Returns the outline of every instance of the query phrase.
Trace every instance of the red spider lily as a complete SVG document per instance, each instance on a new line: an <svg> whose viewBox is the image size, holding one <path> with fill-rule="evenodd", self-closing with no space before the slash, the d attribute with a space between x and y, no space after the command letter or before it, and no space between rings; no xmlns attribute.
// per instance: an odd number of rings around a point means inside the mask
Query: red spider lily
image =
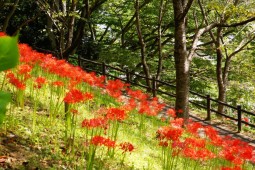
<svg viewBox="0 0 255 170"><path fill-rule="evenodd" d="M117 121L123 120L127 117L126 116L125 110L124 110L117 108L111 108L107 110L106 117L108 120L119 120Z"/></svg>
<svg viewBox="0 0 255 170"><path fill-rule="evenodd" d="M45 54L34 51L29 45L25 44L19 44L20 60L21 62L25 62L25 63L33 65L37 63L41 63L44 58L46 58L46 55Z"/></svg>
<svg viewBox="0 0 255 170"><path fill-rule="evenodd" d="M26 64L21 64L23 65L19 65L18 69L18 73L22 75L24 75L28 74L32 71L32 67L30 65Z"/></svg>
<svg viewBox="0 0 255 170"><path fill-rule="evenodd" d="M73 89L77 87L77 85L81 83L83 81L79 80L78 81L76 80L73 80L69 81L68 89L69 87L69 89Z"/></svg>
<svg viewBox="0 0 255 170"><path fill-rule="evenodd" d="M150 112L150 106L148 101L145 100L141 102L139 108L138 113L141 114L147 114L145 113L149 114Z"/></svg>
<svg viewBox="0 0 255 170"><path fill-rule="evenodd" d="M5 32L0 32L0 37L7 36Z"/></svg>
<svg viewBox="0 0 255 170"><path fill-rule="evenodd" d="M128 100L124 106L123 108L125 109L123 110L130 111L136 108L137 106L137 104L134 98L132 98L128 99Z"/></svg>
<svg viewBox="0 0 255 170"><path fill-rule="evenodd" d="M132 152L134 149L134 147L131 143L127 142L123 142L125 143L120 143L119 145L121 150L122 148L124 154L125 151L126 152Z"/></svg>
<svg viewBox="0 0 255 170"><path fill-rule="evenodd" d="M235 164L243 164L244 162L244 160L251 160L253 156L253 152L254 148L247 143L238 139L234 139L231 137L227 137L229 136L225 137L224 136L223 141L224 141L222 145L223 148L221 152L220 151L220 156L227 160L232 162Z"/></svg>
<svg viewBox="0 0 255 170"><path fill-rule="evenodd" d="M185 146L181 152L184 157L187 157L191 159L198 160L206 160L211 159L216 157L214 153L205 148L199 149L195 148L197 149L186 147Z"/></svg>
<svg viewBox="0 0 255 170"><path fill-rule="evenodd" d="M149 95L148 97L148 94L143 93L141 90L136 90L128 89L127 90L128 95L140 101L144 101L148 99Z"/></svg>
<svg viewBox="0 0 255 170"><path fill-rule="evenodd" d="M96 75L94 76L93 77L93 81L94 79L93 85L99 87L103 88L105 85L104 84L106 77L105 76L101 76L97 77Z"/></svg>
<svg viewBox="0 0 255 170"><path fill-rule="evenodd" d="M40 89L45 83L46 85L46 78L42 77L37 77L35 80L36 85L35 83L34 87Z"/></svg>
<svg viewBox="0 0 255 170"><path fill-rule="evenodd" d="M241 170L243 169L239 166L234 166L236 167L221 167L221 170Z"/></svg>
<svg viewBox="0 0 255 170"><path fill-rule="evenodd" d="M98 77L97 76L95 72L88 73L83 71L82 74L83 72L83 82L87 83L92 86L100 87L104 87L105 77L106 76L102 76Z"/></svg>
<svg viewBox="0 0 255 170"><path fill-rule="evenodd" d="M203 125L199 122L190 122L186 127L187 132L188 132L196 136L200 135L197 133L199 133L199 129L203 128Z"/></svg>
<svg viewBox="0 0 255 170"><path fill-rule="evenodd" d="M162 140L163 139L171 140L174 141L179 139L182 135L184 130L181 128L176 128L168 126L162 126L164 127L160 127L157 132L158 136L158 138Z"/></svg>
<svg viewBox="0 0 255 170"><path fill-rule="evenodd" d="M91 144L98 146L99 145L103 145L109 147L107 148L112 148L116 146L116 142L108 138L105 138L101 136L94 136L91 140Z"/></svg>
<svg viewBox="0 0 255 170"><path fill-rule="evenodd" d="M177 149L183 149L185 146L184 142L179 141L181 140L175 140L177 141L173 141L172 144L172 148Z"/></svg>
<svg viewBox="0 0 255 170"><path fill-rule="evenodd" d="M79 90L75 89L71 89L66 95L64 99L64 102L71 104L69 103L77 103L82 102L86 100L92 99L93 98L92 95L84 94Z"/></svg>
<svg viewBox="0 0 255 170"><path fill-rule="evenodd" d="M184 119L182 118L177 118L173 120L170 120L170 122L171 126L176 127L182 127L184 123Z"/></svg>
<svg viewBox="0 0 255 170"><path fill-rule="evenodd" d="M168 147L168 142L166 141L160 141L159 144L159 146L166 147Z"/></svg>
<svg viewBox="0 0 255 170"><path fill-rule="evenodd" d="M84 96L86 100L90 100L94 98L94 95L92 93L86 92L84 95Z"/></svg>
<svg viewBox="0 0 255 170"><path fill-rule="evenodd" d="M111 96L115 98L119 98L122 94L122 90L124 90L124 88L128 85L124 83L120 80L116 79L117 80L109 80L108 83L105 88L106 88L107 93Z"/></svg>
<svg viewBox="0 0 255 170"><path fill-rule="evenodd" d="M222 138L214 128L210 126L206 126L204 129L204 131L206 135L210 140L212 144L217 146L221 146L223 142Z"/></svg>
<svg viewBox="0 0 255 170"><path fill-rule="evenodd" d="M167 110L166 113L168 116L175 118L176 117L176 113L175 109L170 108L170 109Z"/></svg>
<svg viewBox="0 0 255 170"><path fill-rule="evenodd" d="M17 78L15 76L12 72L8 72L10 73L7 73L6 77L9 79L9 83L10 83L20 90L25 90L26 86L24 83Z"/></svg>
<svg viewBox="0 0 255 170"><path fill-rule="evenodd" d="M95 136L91 139L91 143L94 145L98 146L99 145L103 145L105 140L105 138L101 136Z"/></svg>
<svg viewBox="0 0 255 170"><path fill-rule="evenodd" d="M69 111L75 115L77 115L79 113L78 110L74 109L72 109Z"/></svg>
<svg viewBox="0 0 255 170"><path fill-rule="evenodd" d="M224 159L225 159L235 164L242 165L244 163L242 159L233 154L234 153L229 150L224 150L220 152L219 155L221 157Z"/></svg>
<svg viewBox="0 0 255 170"><path fill-rule="evenodd" d="M107 119L99 117L99 118L88 119L84 119L82 123L82 127L91 128L101 127L102 128L106 128L107 124Z"/></svg>
<svg viewBox="0 0 255 170"><path fill-rule="evenodd" d="M206 144L206 141L204 139L196 138L186 138L184 142L184 143L186 147L189 147L194 148L192 147L199 148L205 148Z"/></svg>
<svg viewBox="0 0 255 170"><path fill-rule="evenodd" d="M164 103L160 103L158 100L158 98L154 97L150 103L150 106L151 110L148 114L148 115L153 116L159 115L157 114L161 111L162 111L165 106L165 104Z"/></svg>
<svg viewBox="0 0 255 170"><path fill-rule="evenodd" d="M64 84L62 81L56 81L52 82L52 85L56 87L60 87L65 85Z"/></svg>
<svg viewBox="0 0 255 170"><path fill-rule="evenodd" d="M108 138L107 137L104 141L104 146L108 147L109 148L114 148L116 146L116 142Z"/></svg>

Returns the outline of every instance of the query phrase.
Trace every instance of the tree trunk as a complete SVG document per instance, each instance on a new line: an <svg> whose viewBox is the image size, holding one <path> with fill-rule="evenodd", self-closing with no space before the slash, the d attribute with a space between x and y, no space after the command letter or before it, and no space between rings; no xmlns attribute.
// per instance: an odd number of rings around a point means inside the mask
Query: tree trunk
<svg viewBox="0 0 255 170"><path fill-rule="evenodd" d="M176 75L176 98L175 107L177 111L177 116L183 118L184 118L185 122L186 123L189 117L189 86L190 86L189 82L190 66L190 62L188 59L188 55L186 45L186 16L182 16L184 12L184 8L185 0L179 1L181 0L173 0L174 13L175 27L174 26L175 32L175 36L174 55L175 59Z"/></svg>
<svg viewBox="0 0 255 170"><path fill-rule="evenodd" d="M9 22L14 13L17 8L19 1L20 0L16 0L14 4L13 5L12 9L11 10L6 17L4 21L2 31L5 32L7 31L7 28L9 24Z"/></svg>
<svg viewBox="0 0 255 170"><path fill-rule="evenodd" d="M226 100L226 82L224 81L228 80L225 78L227 77L223 75L226 73L223 73L222 65L223 55L221 48L220 49L221 44L221 40L222 28L220 27L219 26L217 30L216 47L217 60L216 71L217 76L218 94L218 100L221 102L225 102ZM220 104L218 104L218 109L216 110L220 113L223 113L224 111L224 105Z"/></svg>
<svg viewBox="0 0 255 170"><path fill-rule="evenodd" d="M68 48L70 47L72 43L74 30L75 22L75 18L74 16L70 16L70 13L77 11L76 10L77 1L75 1L73 0L71 6L70 10L66 10L68 11L68 15L67 17L69 18L68 29L67 40L66 47L64 48Z"/></svg>
<svg viewBox="0 0 255 170"><path fill-rule="evenodd" d="M158 62L156 78L158 80L160 80L161 73L162 71L162 45L161 43L162 39L162 20L163 16L164 0L160 0L159 18L158 19Z"/></svg>
<svg viewBox="0 0 255 170"><path fill-rule="evenodd" d="M140 18L139 9L140 11L139 4L139 0L136 0L135 6L136 12L136 23L137 33L139 38L139 42L141 47L141 62L143 66L143 70L146 77L146 83L149 88L150 89L146 89L149 90L151 89L151 84L149 79L150 77L149 68L147 64L146 57L146 45L144 41L141 29Z"/></svg>

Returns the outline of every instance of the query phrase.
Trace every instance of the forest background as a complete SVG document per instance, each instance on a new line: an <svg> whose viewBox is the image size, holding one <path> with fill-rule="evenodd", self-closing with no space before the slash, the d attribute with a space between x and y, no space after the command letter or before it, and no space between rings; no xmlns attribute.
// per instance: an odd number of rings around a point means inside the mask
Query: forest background
<svg viewBox="0 0 255 170"><path fill-rule="evenodd" d="M58 58L67 60L71 56L75 57L79 56L83 58L100 61L150 77L177 85L176 91L177 97L175 105L177 109L183 109L182 117L187 118L189 114L188 109L189 89L202 94L209 94L213 97L234 106L240 104L245 109L253 111L255 107L254 103L255 97L254 79L255 63L254 54L255 36L254 32L255 26L255 2L251 0L135 0L19 0L2 0L0 4L0 30L10 35L16 35L19 31L19 41L30 45L35 48L39 48L53 52ZM218 111L223 113L223 108L219 104ZM151 86L149 80L146 85Z"/></svg>

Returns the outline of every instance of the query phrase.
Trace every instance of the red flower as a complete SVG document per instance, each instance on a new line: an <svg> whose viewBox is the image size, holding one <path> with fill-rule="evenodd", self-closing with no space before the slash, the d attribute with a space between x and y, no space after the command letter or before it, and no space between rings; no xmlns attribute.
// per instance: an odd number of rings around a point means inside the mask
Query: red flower
<svg viewBox="0 0 255 170"><path fill-rule="evenodd" d="M7 36L6 33L2 32L0 32L0 37Z"/></svg>
<svg viewBox="0 0 255 170"><path fill-rule="evenodd" d="M108 138L105 138L101 136L94 136L91 140L91 142L92 144L97 146L99 145L103 145L109 148L115 147L116 142Z"/></svg>
<svg viewBox="0 0 255 170"><path fill-rule="evenodd" d="M40 89L45 83L46 85L46 78L42 77L37 77L35 80L36 85L33 87Z"/></svg>
<svg viewBox="0 0 255 170"><path fill-rule="evenodd" d="M176 127L182 127L184 122L184 119L182 118L177 118L173 120L170 120L170 122L171 126Z"/></svg>
<svg viewBox="0 0 255 170"><path fill-rule="evenodd" d="M192 134L196 136L200 135L199 134L199 129L202 129L203 127L203 125L199 122L192 122L188 124L186 128L187 131Z"/></svg>
<svg viewBox="0 0 255 170"><path fill-rule="evenodd" d="M116 108L111 108L107 110L106 117L108 120L123 120L127 117L126 116L125 110L120 109Z"/></svg>
<svg viewBox="0 0 255 170"><path fill-rule="evenodd" d="M168 142L166 141L160 141L159 144L159 146L166 147L168 146Z"/></svg>
<svg viewBox="0 0 255 170"><path fill-rule="evenodd" d="M84 119L82 123L82 127L90 128L101 127L106 128L107 122L108 121L104 118L99 117L99 118L88 119Z"/></svg>
<svg viewBox="0 0 255 170"><path fill-rule="evenodd" d="M78 110L74 109L72 109L69 111L75 115L79 114L78 113Z"/></svg>
<svg viewBox="0 0 255 170"><path fill-rule="evenodd" d="M77 103L82 102L89 99L87 99L88 95L89 94L83 94L80 90L74 89L73 89L69 91L66 95L64 99L64 102L69 103Z"/></svg>
<svg viewBox="0 0 255 170"><path fill-rule="evenodd" d="M166 114L171 117L175 118L176 117L176 113L175 109L174 109L171 108L167 110Z"/></svg>
<svg viewBox="0 0 255 170"><path fill-rule="evenodd" d="M9 79L9 83L10 83L16 87L17 88L21 90L25 90L26 86L24 83L17 78L15 76L12 72L8 72L10 73L7 73L6 77Z"/></svg>
<svg viewBox="0 0 255 170"><path fill-rule="evenodd" d="M119 98L122 94L122 90L124 90L124 89L127 85L128 84L124 84L121 80L117 79L115 80L109 80L107 85L106 86L106 90L109 95L115 98Z"/></svg>
<svg viewBox="0 0 255 170"><path fill-rule="evenodd" d="M108 147L109 148L114 148L116 143L116 142L108 138L107 137L104 141L104 146Z"/></svg>
<svg viewBox="0 0 255 170"><path fill-rule="evenodd" d="M87 92L87 93L84 94L84 96L86 100L90 100L94 98L92 97L94 97L92 93Z"/></svg>
<svg viewBox="0 0 255 170"><path fill-rule="evenodd" d="M239 166L234 166L236 167L221 167L221 170L241 170L243 169Z"/></svg>
<svg viewBox="0 0 255 170"><path fill-rule="evenodd" d="M91 143L94 145L98 146L99 145L103 145L105 140L105 138L101 136L95 136L91 139Z"/></svg>
<svg viewBox="0 0 255 170"><path fill-rule="evenodd" d="M127 91L129 96L130 96L140 101L144 101L148 99L148 94L143 93L141 90L136 90L128 89Z"/></svg>
<svg viewBox="0 0 255 170"><path fill-rule="evenodd" d="M64 83L61 81L55 81L51 83L53 84L51 85L58 87L64 86Z"/></svg>
<svg viewBox="0 0 255 170"><path fill-rule="evenodd" d="M27 74L31 72L32 71L32 67L31 66L27 64L22 64L24 65L20 65L18 68L18 73L21 74Z"/></svg>
<svg viewBox="0 0 255 170"><path fill-rule="evenodd" d="M181 136L183 132L183 129L181 128L177 128L166 126L162 126L164 127L160 127L157 132L159 140L160 139L165 139L174 141L179 139Z"/></svg>
<svg viewBox="0 0 255 170"><path fill-rule="evenodd" d="M123 153L126 152L132 152L134 149L134 147L131 143L127 142L123 142L125 143L120 143L119 147L120 145L120 149L124 150L123 151Z"/></svg>
<svg viewBox="0 0 255 170"><path fill-rule="evenodd" d="M186 147L188 146L194 148L192 147L199 148L204 148L206 144L206 141L204 139L196 138L186 138L184 142L184 143Z"/></svg>

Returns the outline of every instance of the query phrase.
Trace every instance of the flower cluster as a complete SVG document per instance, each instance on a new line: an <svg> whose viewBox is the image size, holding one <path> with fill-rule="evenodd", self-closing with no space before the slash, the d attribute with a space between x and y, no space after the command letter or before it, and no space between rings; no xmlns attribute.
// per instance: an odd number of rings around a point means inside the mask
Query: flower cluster
<svg viewBox="0 0 255 170"><path fill-rule="evenodd" d="M126 115L125 110L124 110L117 108L110 108L107 110L106 117L108 120L116 120L120 121L125 119L126 117Z"/></svg>
<svg viewBox="0 0 255 170"><path fill-rule="evenodd" d="M87 100L91 100L93 97L94 96L90 93L82 93L80 90L76 89L71 89L66 95L64 98L64 102L71 104L72 103L77 103L82 102Z"/></svg>
<svg viewBox="0 0 255 170"><path fill-rule="evenodd" d="M20 81L12 72L8 72L6 76L8 78L9 82L10 83L16 87L17 89L21 90L25 90L26 86L24 82Z"/></svg>
<svg viewBox="0 0 255 170"><path fill-rule="evenodd" d="M134 150L134 146L130 143L128 142L124 142L119 144L121 150L123 150L123 154L125 152L132 152Z"/></svg>
<svg viewBox="0 0 255 170"><path fill-rule="evenodd" d="M107 119L100 117L98 118L88 119L84 119L82 123L82 127L85 127L89 129L91 128L102 127L100 128L105 128L107 127L107 123L108 123Z"/></svg>
<svg viewBox="0 0 255 170"><path fill-rule="evenodd" d="M94 136L91 140L91 144L98 146L98 145L102 146L101 145L105 146L109 148L114 148L116 145L116 141L111 140L111 139L100 136Z"/></svg>

